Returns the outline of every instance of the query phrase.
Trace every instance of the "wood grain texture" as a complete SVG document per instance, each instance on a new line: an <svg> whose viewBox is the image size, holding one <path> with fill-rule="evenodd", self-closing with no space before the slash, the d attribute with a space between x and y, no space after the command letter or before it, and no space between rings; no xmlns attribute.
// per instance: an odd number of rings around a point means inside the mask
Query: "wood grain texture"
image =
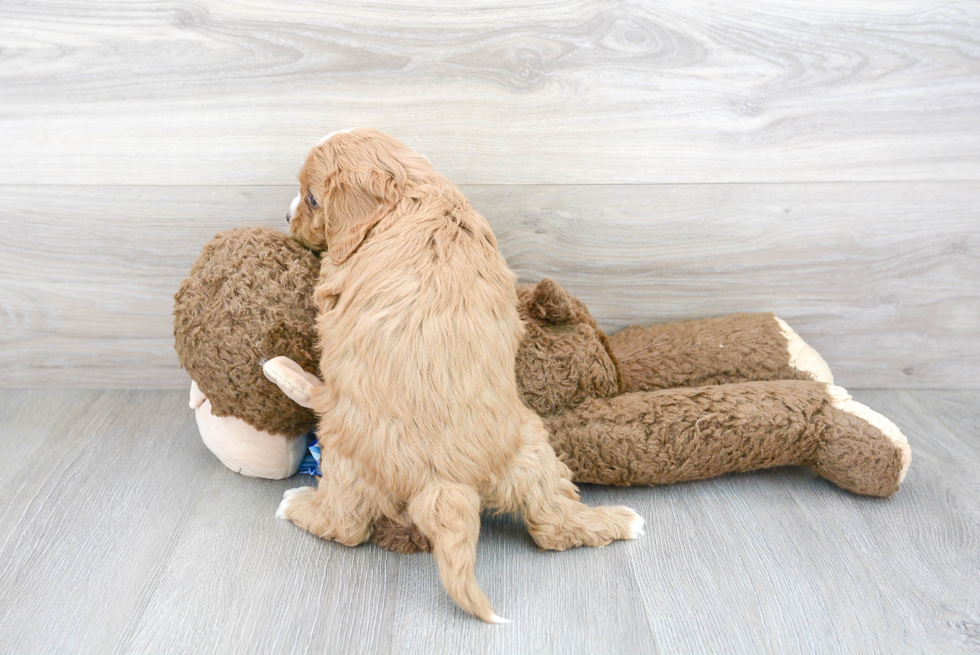
<svg viewBox="0 0 980 655"><path fill-rule="evenodd" d="M282 3L215 0L161 4L156 2L102 3L66 0L0 4L0 143L0 182L30 184L289 184L313 140L338 128L369 124L397 134L460 184L569 184L979 179L980 165L980 5L966 0L865 3L776 0L755 3L673 0L653 4L546 0L440 3L397 3L354 0Z"/></svg>
<svg viewBox="0 0 980 655"><path fill-rule="evenodd" d="M606 329L748 311L776 311L825 357L845 387L977 387L980 381L980 223L977 219L980 186L964 182L848 184L463 187L464 192L491 223L507 261L526 282L552 276L584 300ZM294 187L0 187L0 371L0 386L143 387L185 387L188 377L178 368L172 345L172 296L205 242L218 230L259 223L285 229L284 214Z"/></svg>
<svg viewBox="0 0 980 655"><path fill-rule="evenodd" d="M897 496L886 500L853 496L802 469L786 468L658 488L583 488L586 502L630 504L648 519L648 534L635 542L557 553L538 553L520 522L507 517L484 518L476 574L498 611L515 622L505 627L486 626L460 612L442 591L434 562L426 555L398 556L369 545L353 549L321 541L273 516L283 490L309 483L303 476L276 482L244 478L225 469L201 444L184 392L14 391L0 391L0 449L18 456L0 461L0 653L257 652L338 653L709 653L920 652L954 654L980 651L980 451L977 391L863 391L854 396L893 419L907 435L915 455L907 478Z"/></svg>
<svg viewBox="0 0 980 655"><path fill-rule="evenodd" d="M194 431L196 426L181 394L152 392L74 392L5 394L3 405L35 409L0 418L0 441L4 448L22 441L36 447L21 461L16 475L3 477L4 497L9 498L0 530L0 650L13 653L43 650L51 652L108 653L140 621L151 595L195 505L205 501L200 488L215 471Z"/></svg>
<svg viewBox="0 0 980 655"><path fill-rule="evenodd" d="M975 455L980 458L980 395L968 391L952 390L937 391L933 390L915 390L911 394L919 404L941 420L959 439L960 443L973 449ZM969 462L969 455L965 455L964 460ZM976 489L980 497L980 488Z"/></svg>

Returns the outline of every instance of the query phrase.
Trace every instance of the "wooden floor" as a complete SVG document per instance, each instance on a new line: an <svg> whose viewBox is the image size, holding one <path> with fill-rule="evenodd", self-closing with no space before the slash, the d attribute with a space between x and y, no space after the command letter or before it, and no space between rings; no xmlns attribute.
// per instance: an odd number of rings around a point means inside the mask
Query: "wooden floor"
<svg viewBox="0 0 980 655"><path fill-rule="evenodd" d="M977 391L856 391L855 397L895 420L913 446L914 462L900 493L887 501L846 494L803 469L781 469L661 488L585 488L587 503L624 503L637 508L648 520L648 534L638 541L560 553L539 553L516 519L486 517L479 549L478 577L499 613L515 621L509 626L488 626L466 616L444 595L431 557L392 555L373 546L349 548L319 540L273 516L282 492L309 480L263 481L239 476L222 467L202 445L182 391L0 391L0 652L116 653L121 652L208 653L212 652L575 653L979 653L980 641L980 395Z"/></svg>

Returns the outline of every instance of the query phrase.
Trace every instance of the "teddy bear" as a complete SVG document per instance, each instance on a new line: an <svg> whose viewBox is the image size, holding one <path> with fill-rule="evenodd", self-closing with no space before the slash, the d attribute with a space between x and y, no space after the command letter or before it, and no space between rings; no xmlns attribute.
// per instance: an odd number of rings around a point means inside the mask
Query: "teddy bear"
<svg viewBox="0 0 980 655"><path fill-rule="evenodd" d="M572 470L574 482L616 485L660 485L784 465L806 465L831 482L853 493L883 497L895 494L911 462L908 441L890 420L852 399L834 380L824 360L783 321L771 313L743 314L645 327L633 326L607 337L584 304L551 279L518 286L519 309L526 329L515 364L515 375L525 403L542 416L557 455ZM191 402L204 443L231 469L258 477L281 478L295 473L317 419L308 408L309 395L319 383L312 293L319 271L318 257L282 233L268 228L242 228L219 233L205 248L175 296L175 343L180 361L192 378ZM412 552L429 548L423 536L406 520L387 518L375 523L371 541L393 551Z"/></svg>
<svg viewBox="0 0 980 655"><path fill-rule="evenodd" d="M192 379L190 400L204 444L229 468L249 476L278 479L294 475L307 451L306 436L316 425L314 412L287 399L262 373L263 356L285 355L309 371L317 371L319 355L312 323L317 315L312 295L319 268L319 257L297 242L270 228L246 228L218 233L205 247L175 296L174 327L177 357Z"/></svg>

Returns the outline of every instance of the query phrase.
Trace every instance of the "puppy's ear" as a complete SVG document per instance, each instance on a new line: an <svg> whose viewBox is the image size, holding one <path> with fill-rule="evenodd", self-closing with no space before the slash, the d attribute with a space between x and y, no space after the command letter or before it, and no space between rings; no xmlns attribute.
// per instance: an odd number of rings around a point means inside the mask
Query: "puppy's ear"
<svg viewBox="0 0 980 655"><path fill-rule="evenodd" d="M532 295L530 311L531 315L557 325L558 324L570 322L575 318L575 311L571 296L557 282L549 278L544 278L537 285Z"/></svg>
<svg viewBox="0 0 980 655"><path fill-rule="evenodd" d="M356 145L356 150L338 158L338 165L326 181L327 210L329 215L326 233L329 257L336 266L342 264L355 252L370 230L395 207L402 194L408 176L394 149L384 142L374 139L365 139Z"/></svg>

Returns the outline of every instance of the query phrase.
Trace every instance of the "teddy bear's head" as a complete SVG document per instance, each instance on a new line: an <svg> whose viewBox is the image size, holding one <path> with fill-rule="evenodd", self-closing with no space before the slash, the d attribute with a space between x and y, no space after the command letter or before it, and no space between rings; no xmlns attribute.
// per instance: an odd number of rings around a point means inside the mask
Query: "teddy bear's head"
<svg viewBox="0 0 980 655"><path fill-rule="evenodd" d="M310 251L283 233L264 227L234 229L219 233L207 244L175 296L174 319L175 346L181 364L211 403L214 417L236 416L258 430L291 437L305 434L317 424L314 412L293 402L262 374L262 362L280 355L288 357L310 372L317 372L319 361L314 325L316 317L313 295L319 269L319 259Z"/></svg>
<svg viewBox="0 0 980 655"><path fill-rule="evenodd" d="M591 398L618 395L621 385L618 365L610 351L607 338L582 302L570 294L553 280L546 278L536 285L518 286L519 312L527 330L519 348L516 364L517 382L525 403L542 416L552 416L573 408Z"/></svg>

